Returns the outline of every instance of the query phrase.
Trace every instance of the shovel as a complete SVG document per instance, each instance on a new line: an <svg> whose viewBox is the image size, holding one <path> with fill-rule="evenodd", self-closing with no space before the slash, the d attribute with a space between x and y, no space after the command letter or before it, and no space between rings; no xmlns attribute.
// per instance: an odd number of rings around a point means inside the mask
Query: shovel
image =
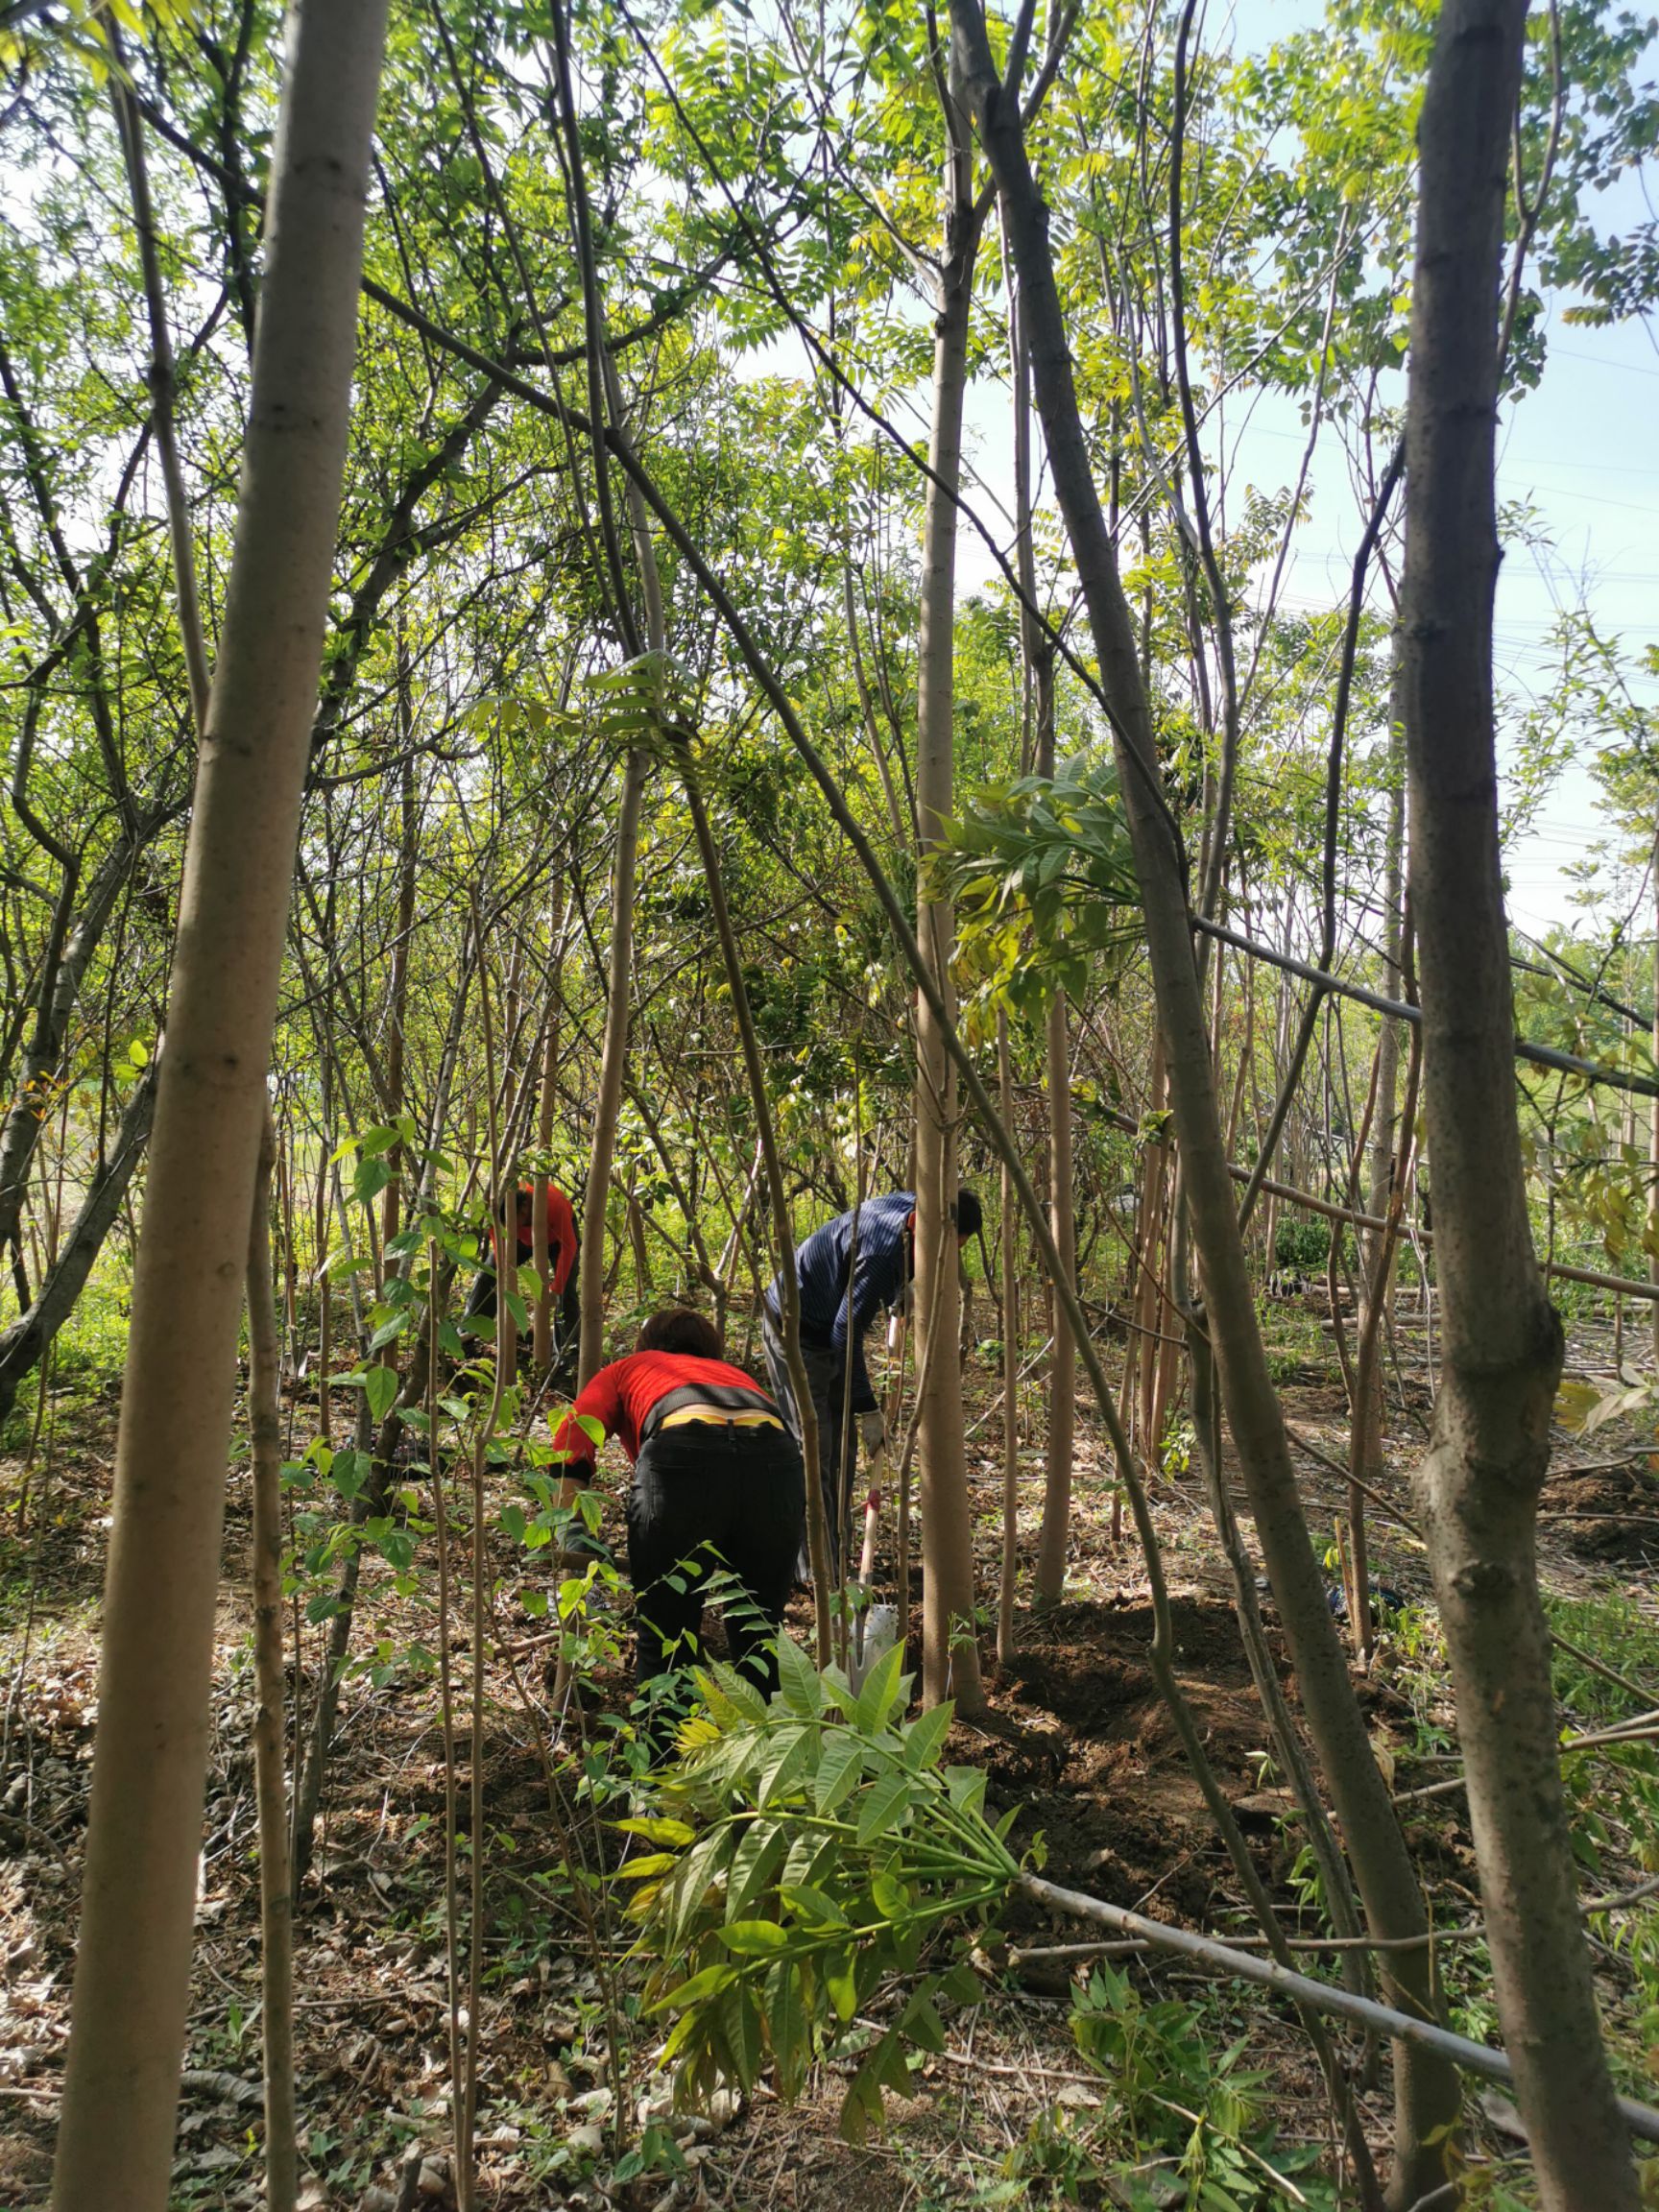
<svg viewBox="0 0 1659 2212"><path fill-rule="evenodd" d="M856 1694L870 1671L895 1643L898 1630L898 1610L895 1605L862 1603L853 1623L848 1655L848 1674L851 1687ZM879 1484L874 1482L867 1496L859 1570L850 1594L866 1600L874 1567L874 1548L881 1500ZM885 1454L877 1457L875 1472L878 1477L885 1468Z"/></svg>

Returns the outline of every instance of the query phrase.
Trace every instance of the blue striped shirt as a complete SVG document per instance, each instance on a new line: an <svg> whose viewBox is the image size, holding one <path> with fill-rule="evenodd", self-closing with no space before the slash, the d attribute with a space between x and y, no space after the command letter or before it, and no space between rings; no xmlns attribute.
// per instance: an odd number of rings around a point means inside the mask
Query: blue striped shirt
<svg viewBox="0 0 1659 2212"><path fill-rule="evenodd" d="M845 1360L851 1336L854 1364L853 1411L864 1412L878 1406L865 1362L863 1337L878 1310L898 1304L912 1272L910 1220L916 1205L913 1193L900 1191L867 1201L857 1211L857 1235L854 1254L852 1210L824 1225L797 1247L795 1259L801 1304L802 1339L835 1352ZM774 1320L781 1319L778 1280L774 1281L766 1300Z"/></svg>

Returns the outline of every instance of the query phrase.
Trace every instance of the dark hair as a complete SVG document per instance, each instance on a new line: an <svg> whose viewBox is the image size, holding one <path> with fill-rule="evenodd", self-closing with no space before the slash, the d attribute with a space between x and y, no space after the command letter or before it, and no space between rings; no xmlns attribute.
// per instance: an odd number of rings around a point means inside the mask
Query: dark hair
<svg viewBox="0 0 1659 2212"><path fill-rule="evenodd" d="M723 1350L720 1334L711 1321L691 1309L680 1308L662 1310L651 1316L640 1329L636 1347L639 1352L653 1351L719 1359Z"/></svg>
<svg viewBox="0 0 1659 2212"><path fill-rule="evenodd" d="M983 1209L978 1196L970 1189L962 1187L952 1207L952 1217L958 1236L965 1239L979 1234L983 1220Z"/></svg>

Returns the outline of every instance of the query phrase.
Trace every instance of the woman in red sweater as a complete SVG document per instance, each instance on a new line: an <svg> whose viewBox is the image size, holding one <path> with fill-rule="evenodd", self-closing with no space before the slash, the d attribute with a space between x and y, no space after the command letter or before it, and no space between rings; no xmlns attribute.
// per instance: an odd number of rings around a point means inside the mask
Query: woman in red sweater
<svg viewBox="0 0 1659 2212"><path fill-rule="evenodd" d="M793 1582L805 1523L802 1455L772 1399L743 1371L723 1361L719 1334L704 1316L681 1308L656 1314L642 1327L635 1354L602 1368L578 1397L555 1436L555 1448L567 1453L565 1495L592 1482L596 1447L576 1417L590 1416L621 1443L635 1465L627 1511L629 1574L636 1593L637 1673L640 1682L698 1659L706 1583L722 1565L736 1577L748 1601L725 1606L726 1633L733 1659L768 1695L777 1683L776 1637Z"/></svg>

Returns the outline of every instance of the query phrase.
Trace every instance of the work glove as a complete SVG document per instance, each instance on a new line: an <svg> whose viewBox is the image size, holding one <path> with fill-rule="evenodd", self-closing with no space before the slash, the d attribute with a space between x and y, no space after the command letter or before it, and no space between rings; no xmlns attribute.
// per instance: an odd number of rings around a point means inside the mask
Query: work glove
<svg viewBox="0 0 1659 2212"><path fill-rule="evenodd" d="M884 1417L878 1407L858 1414L858 1429L866 1451L873 1459L885 1450L887 1440Z"/></svg>

